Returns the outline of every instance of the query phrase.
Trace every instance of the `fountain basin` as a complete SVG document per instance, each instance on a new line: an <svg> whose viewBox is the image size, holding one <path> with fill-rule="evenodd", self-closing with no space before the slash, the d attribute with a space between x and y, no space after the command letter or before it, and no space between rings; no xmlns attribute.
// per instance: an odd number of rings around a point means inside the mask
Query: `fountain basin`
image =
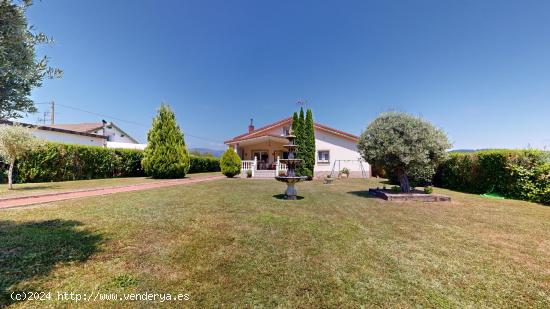
<svg viewBox="0 0 550 309"><path fill-rule="evenodd" d="M278 181L279 181L287 183L296 183L307 179L307 177L305 176L278 176L274 178Z"/></svg>

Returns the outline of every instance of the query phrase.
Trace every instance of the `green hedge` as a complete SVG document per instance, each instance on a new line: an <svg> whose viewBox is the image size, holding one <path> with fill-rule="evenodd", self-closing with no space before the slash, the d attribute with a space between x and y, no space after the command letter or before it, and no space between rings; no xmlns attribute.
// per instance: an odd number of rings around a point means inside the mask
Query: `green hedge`
<svg viewBox="0 0 550 309"><path fill-rule="evenodd" d="M44 182L91 179L122 177L140 177L145 176L141 163L143 156L143 152L139 150L119 149L112 149L101 147L54 143L46 143L39 148L28 153L24 159L17 161L14 173L14 178L17 183L32 182ZM219 159L213 158L191 156L191 162L190 173L207 172L220 171Z"/></svg>
<svg viewBox="0 0 550 309"><path fill-rule="evenodd" d="M434 185L455 190L473 193L486 193L491 192L498 193L509 198L520 199L550 204L550 169L549 156L547 152L532 150L490 150L471 153L452 153L447 160L440 165L434 179Z"/></svg>
<svg viewBox="0 0 550 309"><path fill-rule="evenodd" d="M142 152L138 150L118 149L112 149L94 146L86 146L70 144L47 143L37 149L27 153L24 159L20 160L16 163L15 178L16 182L43 182L122 177L128 177L145 176L141 166Z"/></svg>
<svg viewBox="0 0 550 309"><path fill-rule="evenodd" d="M220 159L214 157L202 156L198 156L190 155L190 168L189 173L212 172L220 172Z"/></svg>

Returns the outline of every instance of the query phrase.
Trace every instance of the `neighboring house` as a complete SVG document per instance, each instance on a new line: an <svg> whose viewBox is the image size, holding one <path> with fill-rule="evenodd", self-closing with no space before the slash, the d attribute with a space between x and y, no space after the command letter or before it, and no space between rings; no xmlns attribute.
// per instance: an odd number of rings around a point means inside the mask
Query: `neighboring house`
<svg viewBox="0 0 550 309"><path fill-rule="evenodd" d="M23 123L17 123L20 125L34 129L33 133L36 137L47 141L94 146L104 146L110 148L144 149L145 145L140 143L130 136L117 126L111 122L102 121L98 123L65 124L47 125L35 125ZM1 120L0 124L5 124L12 125L16 122Z"/></svg>
<svg viewBox="0 0 550 309"><path fill-rule="evenodd" d="M242 160L242 173L250 169L255 177L273 177L278 174L280 170L284 170L285 166L279 163L279 159L286 158L288 154L283 146L289 141L284 137L292 126L292 118L287 118L255 130L251 121L247 133L235 137L225 142L230 148L234 149ZM361 158L356 146L358 139L355 135L315 123L314 127L316 150L316 160L314 171L316 178L331 174L335 177L344 166L351 171L350 177L370 177L371 173L370 165Z"/></svg>

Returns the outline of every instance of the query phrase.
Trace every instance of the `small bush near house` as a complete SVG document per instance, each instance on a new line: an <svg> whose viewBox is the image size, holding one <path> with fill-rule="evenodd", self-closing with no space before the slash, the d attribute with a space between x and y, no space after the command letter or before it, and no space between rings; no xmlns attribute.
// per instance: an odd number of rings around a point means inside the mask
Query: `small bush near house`
<svg viewBox="0 0 550 309"><path fill-rule="evenodd" d="M395 193L399 193L401 192L401 188L398 186L392 186L391 189L392 192Z"/></svg>
<svg viewBox="0 0 550 309"><path fill-rule="evenodd" d="M424 187L424 193L428 194L432 194L433 192L433 187L431 186L428 186Z"/></svg>
<svg viewBox="0 0 550 309"><path fill-rule="evenodd" d="M460 191L475 193L497 193L508 198L519 199L550 204L550 200L546 197L550 189L550 166L548 153L536 150L490 150L471 153L453 153L440 165L434 179L434 185Z"/></svg>
<svg viewBox="0 0 550 309"><path fill-rule="evenodd" d="M234 177L236 175L240 174L241 170L241 164L242 164L241 160L237 154L233 149L227 149L222 156L220 162L221 172L225 175L230 178Z"/></svg>
<svg viewBox="0 0 550 309"><path fill-rule="evenodd" d="M247 178L251 178L252 176L252 170L247 170L246 175L247 173Z"/></svg>

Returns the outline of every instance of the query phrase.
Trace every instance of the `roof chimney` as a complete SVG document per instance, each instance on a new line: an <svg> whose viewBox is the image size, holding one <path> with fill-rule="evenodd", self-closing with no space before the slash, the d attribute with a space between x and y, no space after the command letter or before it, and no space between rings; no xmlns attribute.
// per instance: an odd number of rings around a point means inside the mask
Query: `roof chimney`
<svg viewBox="0 0 550 309"><path fill-rule="evenodd" d="M248 133L250 133L254 131L253 119L251 117L250 122L250 123L248 127Z"/></svg>

